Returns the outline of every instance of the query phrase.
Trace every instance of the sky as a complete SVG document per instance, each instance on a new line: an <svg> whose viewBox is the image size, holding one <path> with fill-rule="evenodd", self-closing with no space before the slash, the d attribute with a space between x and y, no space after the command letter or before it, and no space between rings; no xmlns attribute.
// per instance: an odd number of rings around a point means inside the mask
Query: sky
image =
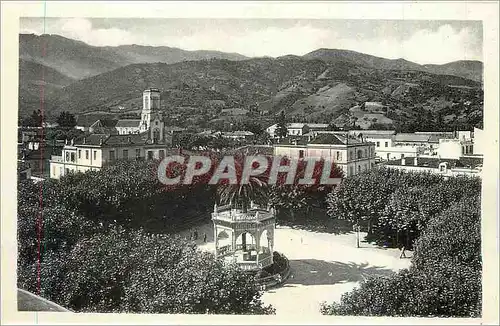
<svg viewBox="0 0 500 326"><path fill-rule="evenodd" d="M238 53L251 57L269 56L274 57L290 54L302 55L320 48L346 49L391 59L401 58L421 64L440 64L460 60L482 60L483 36L481 21L369 20L258 19L163 19L149 18L145 19L131 18L116 19L94 18L20 18L20 33L55 34L81 41L94 46L114 46L128 44L175 47L187 50L213 50Z"/></svg>

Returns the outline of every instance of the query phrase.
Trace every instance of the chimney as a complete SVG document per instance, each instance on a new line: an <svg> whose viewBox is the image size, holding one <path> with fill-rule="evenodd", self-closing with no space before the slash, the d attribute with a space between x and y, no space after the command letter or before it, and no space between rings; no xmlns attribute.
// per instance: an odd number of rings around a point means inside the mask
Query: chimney
<svg viewBox="0 0 500 326"><path fill-rule="evenodd" d="M83 140L83 144L86 144L86 137L84 137Z"/></svg>
<svg viewBox="0 0 500 326"><path fill-rule="evenodd" d="M74 139L71 139L71 146L75 145L74 144Z"/></svg>
<svg viewBox="0 0 500 326"><path fill-rule="evenodd" d="M66 137L65 141L65 145L68 145L68 139Z"/></svg>
<svg viewBox="0 0 500 326"><path fill-rule="evenodd" d="M127 141L130 145L131 141L131 137L129 135L127 138Z"/></svg>
<svg viewBox="0 0 500 326"><path fill-rule="evenodd" d="M103 140L104 139L100 138L99 143L99 145L102 145L103 144Z"/></svg>
<svg viewBox="0 0 500 326"><path fill-rule="evenodd" d="M401 164L402 166L406 165L406 159L404 158L401 159Z"/></svg>
<svg viewBox="0 0 500 326"><path fill-rule="evenodd" d="M418 166L418 159L416 156L414 159L414 166Z"/></svg>

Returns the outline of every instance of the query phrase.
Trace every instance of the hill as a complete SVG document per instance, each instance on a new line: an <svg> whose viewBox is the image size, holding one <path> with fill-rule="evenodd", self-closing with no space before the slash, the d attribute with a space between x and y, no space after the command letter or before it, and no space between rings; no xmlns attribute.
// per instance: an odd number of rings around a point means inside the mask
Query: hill
<svg viewBox="0 0 500 326"><path fill-rule="evenodd" d="M430 64L422 65L402 59L388 59L347 50L333 49L319 49L302 56L306 59L318 59L327 62L337 62L350 63L376 69L393 70L412 70L428 72L434 74L438 74L451 75L465 78L480 82L482 82L483 63L479 61L468 61L466 60L453 62L441 65Z"/></svg>
<svg viewBox="0 0 500 326"><path fill-rule="evenodd" d="M34 109L40 106L40 99L42 95L42 87L44 97L49 97L53 92L62 88L74 82L74 79L60 73L56 70L41 64L20 59L19 62L19 104L20 108L24 108L28 107ZM22 109L20 113L26 113Z"/></svg>
<svg viewBox="0 0 500 326"><path fill-rule="evenodd" d="M189 51L168 47L156 47L133 45L128 45L113 47L101 47L91 46L83 42L70 39L57 35L44 34L39 36L32 34L19 34L19 55L21 59L38 63L54 69L65 75L75 79L82 79L94 76L117 68L136 63L151 63L155 62L174 63L184 61L214 58L237 60L247 59L243 55L213 51Z"/></svg>
<svg viewBox="0 0 500 326"><path fill-rule="evenodd" d="M310 59L289 56L277 59L264 58L235 61L215 59L167 64L163 63L133 64L89 78L75 82L51 94L51 110L54 114L64 109L77 113L100 110L136 110L141 107L142 90L153 86L162 90L162 107L168 114L182 118L192 124L219 118L223 108L240 108L248 110L247 116L253 116L255 120L267 116L267 123L279 110L285 110L290 120L328 123L332 122L343 125L355 123L359 127L367 128L380 125L391 126L429 125L439 120L449 126L476 125L482 121L482 93L481 84L472 80L449 75L436 75L425 71L377 69L345 61ZM240 121L246 117L233 118Z"/></svg>

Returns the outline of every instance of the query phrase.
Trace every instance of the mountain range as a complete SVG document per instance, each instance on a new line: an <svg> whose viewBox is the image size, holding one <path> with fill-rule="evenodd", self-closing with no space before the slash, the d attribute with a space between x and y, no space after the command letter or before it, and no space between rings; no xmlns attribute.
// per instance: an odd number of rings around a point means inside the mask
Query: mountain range
<svg viewBox="0 0 500 326"><path fill-rule="evenodd" d="M319 49L302 56L289 55L276 58L248 58L239 54L210 51L187 51L175 48L128 45L113 47L97 47L56 35L44 35L20 34L20 114L26 114L39 107L40 85L45 85L45 108L54 115L63 110L78 113L119 107L128 110L140 108L142 91L152 86L161 89L165 109L191 108L210 111L214 106L251 108L263 114L272 114L283 108L289 116L305 117L315 120L342 123L353 118L366 126L376 122L389 124L397 120L416 119L420 109L435 115L439 110L447 119L463 121L478 120L478 116L482 117L482 63L478 61L459 61L441 65L422 65L401 59L392 60L347 50ZM365 103L376 103L370 108Z"/></svg>

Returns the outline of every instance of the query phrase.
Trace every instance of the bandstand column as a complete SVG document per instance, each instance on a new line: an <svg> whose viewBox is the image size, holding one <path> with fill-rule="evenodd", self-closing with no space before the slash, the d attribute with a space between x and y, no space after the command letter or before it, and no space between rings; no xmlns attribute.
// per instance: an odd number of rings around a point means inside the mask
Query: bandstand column
<svg viewBox="0 0 500 326"><path fill-rule="evenodd" d="M238 232L237 234L236 230L233 230L233 232L231 232L232 240L231 244L232 246L231 250L234 252L236 249L236 240L238 236Z"/></svg>
<svg viewBox="0 0 500 326"><path fill-rule="evenodd" d="M257 230L256 234L255 232L255 237L256 253L257 253L256 258L256 262L257 266L259 264L260 246L260 242L261 230Z"/></svg>
<svg viewBox="0 0 500 326"><path fill-rule="evenodd" d="M214 235L215 251L215 258L217 258L218 248L219 247L218 244L218 240L217 227L215 223L214 224Z"/></svg>

